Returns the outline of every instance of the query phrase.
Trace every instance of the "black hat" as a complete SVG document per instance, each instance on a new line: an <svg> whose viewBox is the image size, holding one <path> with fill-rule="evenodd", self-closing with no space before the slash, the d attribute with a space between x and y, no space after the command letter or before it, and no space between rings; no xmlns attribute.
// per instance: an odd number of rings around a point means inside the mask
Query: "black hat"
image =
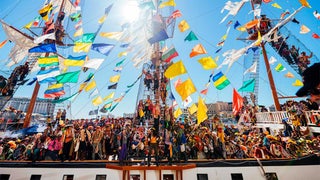
<svg viewBox="0 0 320 180"><path fill-rule="evenodd" d="M311 90L317 87L320 83L320 63L316 63L306 69L302 74L303 78L303 87L300 88L296 93L296 94L298 97L302 97L307 95L310 94L310 90Z"/></svg>

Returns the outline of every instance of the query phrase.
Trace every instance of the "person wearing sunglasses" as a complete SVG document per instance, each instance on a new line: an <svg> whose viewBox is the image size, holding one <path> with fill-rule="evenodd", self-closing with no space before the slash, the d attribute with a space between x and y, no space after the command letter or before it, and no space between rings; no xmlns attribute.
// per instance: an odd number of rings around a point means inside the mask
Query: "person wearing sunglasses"
<svg viewBox="0 0 320 180"><path fill-rule="evenodd" d="M319 107L320 103L320 63L314 63L313 65L309 67L302 73L303 81L304 86L300 88L296 93L297 96L300 97L310 96L309 98L312 102L316 102L318 105Z"/></svg>

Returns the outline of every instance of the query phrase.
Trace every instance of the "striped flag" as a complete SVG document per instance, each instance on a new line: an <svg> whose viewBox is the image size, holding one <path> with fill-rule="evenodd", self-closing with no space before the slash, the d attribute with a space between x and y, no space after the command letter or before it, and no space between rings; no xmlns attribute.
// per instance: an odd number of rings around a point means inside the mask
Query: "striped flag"
<svg viewBox="0 0 320 180"><path fill-rule="evenodd" d="M174 58L178 56L178 53L174 47L173 46L171 47L166 51L164 52L162 56L162 60L167 63L168 63Z"/></svg>
<svg viewBox="0 0 320 180"><path fill-rule="evenodd" d="M213 76L212 78L214 86L219 90L222 90L223 89L230 84L230 82L224 74L220 71L220 72Z"/></svg>

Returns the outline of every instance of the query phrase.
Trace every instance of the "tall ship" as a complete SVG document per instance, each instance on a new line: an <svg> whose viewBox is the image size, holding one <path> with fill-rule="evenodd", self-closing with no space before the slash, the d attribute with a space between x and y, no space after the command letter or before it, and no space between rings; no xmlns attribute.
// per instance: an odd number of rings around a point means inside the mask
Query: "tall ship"
<svg viewBox="0 0 320 180"><path fill-rule="evenodd" d="M317 172L320 162L320 108L311 95L320 95L317 87L320 82L318 53L316 48L320 37L317 33L320 20L320 5L303 0L289 2L275 0L239 0L214 2L207 0L196 2L177 0L122 0L116 1L86 0L48 0L31 3L17 0L10 2L1 2L0 14L2 29L0 33L0 48L3 67L0 72L0 110L0 180L27 179L33 180L60 179L64 180L89 179L103 180L112 179L143 179L172 180L195 179L202 180L225 179L239 180L254 179L280 180L285 179L318 179ZM302 95L301 91L307 87L307 74L311 70L313 89Z"/></svg>

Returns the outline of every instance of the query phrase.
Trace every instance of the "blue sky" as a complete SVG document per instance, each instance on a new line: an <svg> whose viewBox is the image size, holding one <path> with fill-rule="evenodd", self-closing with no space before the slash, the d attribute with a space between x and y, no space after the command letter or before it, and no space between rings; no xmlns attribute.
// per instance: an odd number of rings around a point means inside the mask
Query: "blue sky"
<svg viewBox="0 0 320 180"><path fill-rule="evenodd" d="M248 2L235 17L231 16L223 23L219 24L220 21L228 12L220 13L220 12L226 1L220 0L175 0L176 4L175 9L179 9L183 16L177 19L176 27L173 38L166 41L168 47L174 45L180 56L174 59L174 62L182 60L186 67L188 73L178 77L185 81L189 76L193 81L198 91L191 96L194 102L198 100L199 93L204 87L211 72L210 70L203 70L201 66L197 61L201 56L190 58L189 54L191 50L196 44L201 43L205 48L211 57L221 56L218 62L219 65L224 59L222 56L223 52L232 49L239 49L246 46L244 42L236 40L242 33L231 27L230 32L221 51L217 55L215 52L218 48L216 45L227 30L227 22L231 20L234 22L238 20L242 25L253 19L253 15L247 13L251 10L251 6ZM83 21L83 27L85 32L94 32L98 26L97 20L103 15L104 9L114 1L114 6L109 15L100 32L121 31L121 24L128 13L121 9L131 1L127 0L112 1L102 0L82 0L81 5ZM296 15L296 19L300 21L300 25L289 22L286 26L294 36L295 36L313 52L316 56L320 57L318 48L320 44L320 40L312 38L311 34L312 32L320 34L320 21L315 18L312 13L316 10L320 11L320 4L315 0L308 1L313 8L308 9L306 8ZM43 6L43 2L39 0L30 0L28 1L16 0L0 2L0 18L5 20L8 23L27 33L27 31L21 28L37 16L37 11ZM214 69L214 73L221 71L226 75L232 84L222 90L217 90L211 83L206 100L207 103L218 101L232 101L232 88L240 89L243 79L248 79L248 74L243 78L243 73L247 66L252 60L248 57L242 56L229 70L225 67L219 70ZM95 72L95 78L100 95L104 96L113 91L107 90L109 78L117 73L111 71L120 60L117 56L121 49L115 48L109 56L104 56L96 52L89 52L89 58L104 58L105 60L99 70ZM302 80L274 51L267 44L266 48L269 57L274 56L278 61L284 65L287 71L278 73L274 71L275 65L271 65L276 86L278 91L287 96L294 95L298 88L291 85L296 78ZM275 0L268 4L262 4L262 14L266 14L272 19L278 19L281 13L287 10L292 13L296 9L300 7L298 0ZM115 99L126 90L126 86L135 81L141 71L141 68L135 68L130 60L133 54L128 54L116 92ZM88 111L98 108L93 106L89 97L89 93L81 93L71 104L71 113L74 118L88 117ZM260 62L259 97L259 104L270 106L273 102L267 76L261 55ZM137 93L139 84L136 84L112 113L118 116L125 112L130 113L134 111ZM0 55L1 73L7 77L14 67L10 68L4 67L12 44L7 43L4 47L0 49ZM26 86L18 89L15 95L17 97L29 97L32 93L33 86ZM191 28L187 31L182 33L177 29L177 25L181 20L186 20L189 24ZM184 39L190 31L191 29L198 37L200 41L184 42ZM80 84L70 84L65 87L68 96L76 91ZM72 55L83 55L73 53L71 48L69 49L59 49L59 52L65 56ZM301 23L305 25L312 31L303 35L299 33ZM119 44L118 42L100 37L97 37L96 42ZM296 77L293 79L284 78L284 74L288 71L292 72ZM37 97L43 97L43 93L47 86L43 84ZM0 28L0 42L6 38L2 28ZM278 3L283 9L278 9L271 6L272 3ZM88 73L81 73L80 80L84 80ZM181 99L175 91L173 92L180 105ZM73 32L73 24L68 25L69 32ZM28 78L33 78L36 74L30 74ZM172 82L178 78L174 78Z"/></svg>

